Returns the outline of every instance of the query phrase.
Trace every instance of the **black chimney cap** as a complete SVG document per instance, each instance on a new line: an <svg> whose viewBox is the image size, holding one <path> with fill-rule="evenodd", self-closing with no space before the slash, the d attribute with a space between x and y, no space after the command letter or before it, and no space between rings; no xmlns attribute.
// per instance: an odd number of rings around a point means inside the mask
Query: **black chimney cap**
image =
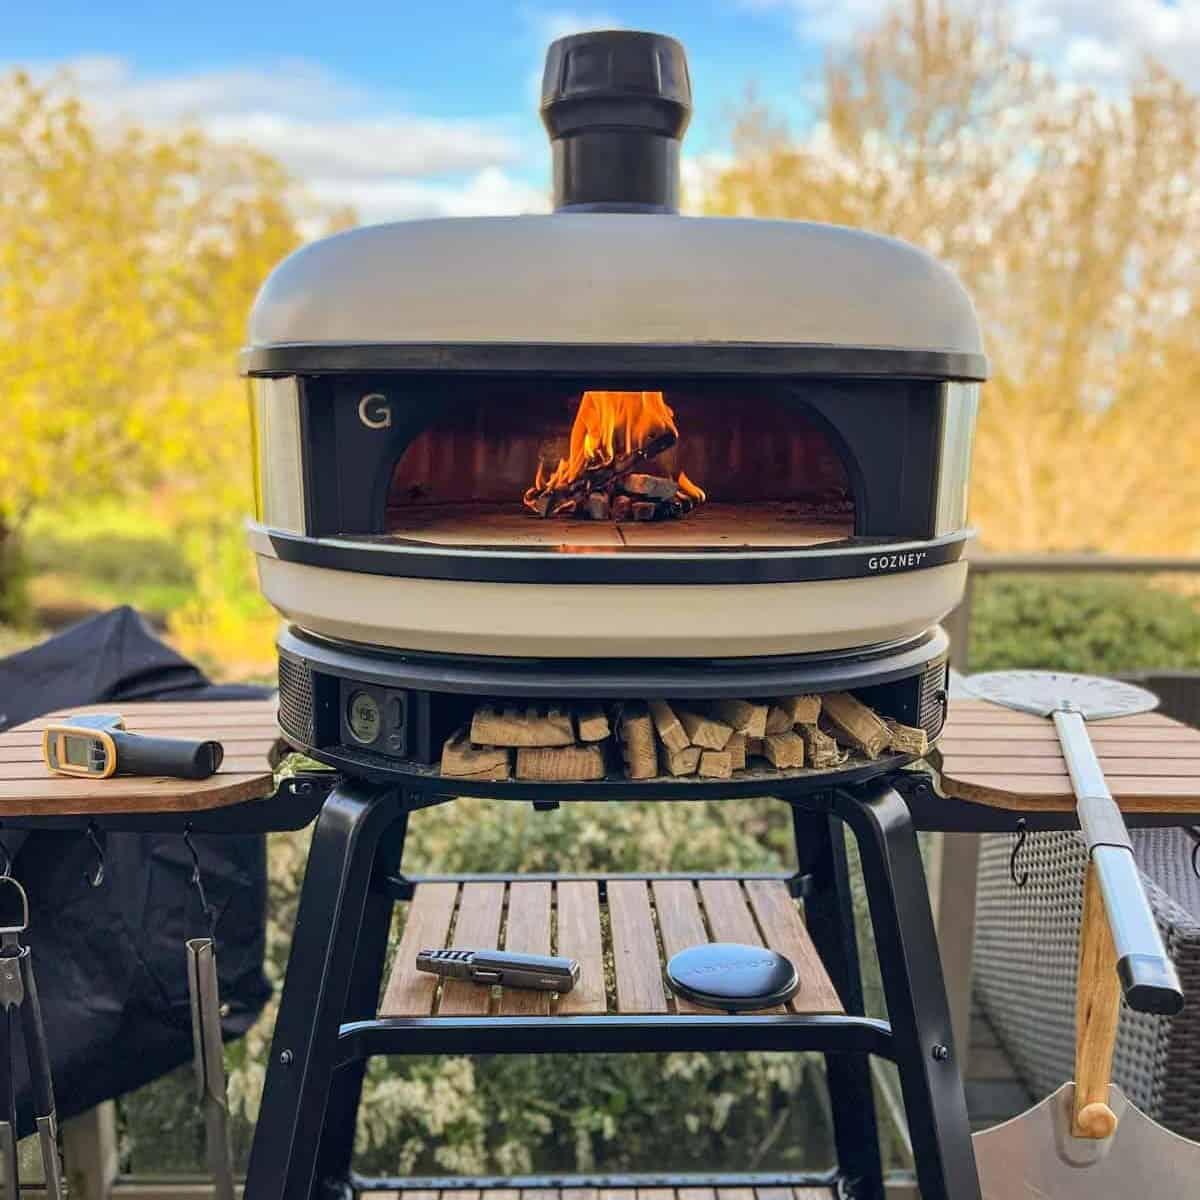
<svg viewBox="0 0 1200 1200"><path fill-rule="evenodd" d="M675 211L678 205L678 149L691 114L691 89L684 47L676 39L655 33L607 29L570 35L554 41L548 49L542 85L541 114L555 150L555 208Z"/></svg>

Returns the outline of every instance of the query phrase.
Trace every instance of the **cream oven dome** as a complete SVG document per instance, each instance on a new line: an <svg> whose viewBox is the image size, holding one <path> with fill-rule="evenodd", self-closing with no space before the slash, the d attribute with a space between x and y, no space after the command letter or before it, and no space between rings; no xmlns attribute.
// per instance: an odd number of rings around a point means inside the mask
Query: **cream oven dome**
<svg viewBox="0 0 1200 1200"><path fill-rule="evenodd" d="M963 585L967 479L980 382L987 370L970 297L947 269L916 247L858 230L800 222L678 216L678 148L691 106L686 64L679 43L656 35L610 31L560 39L549 54L541 109L554 146L554 214L406 222L357 229L305 246L276 267L255 303L242 365L254 388L257 515L250 531L264 593L301 635L384 650L453 655L573 659L807 655L902 644L921 636L959 601Z"/></svg>

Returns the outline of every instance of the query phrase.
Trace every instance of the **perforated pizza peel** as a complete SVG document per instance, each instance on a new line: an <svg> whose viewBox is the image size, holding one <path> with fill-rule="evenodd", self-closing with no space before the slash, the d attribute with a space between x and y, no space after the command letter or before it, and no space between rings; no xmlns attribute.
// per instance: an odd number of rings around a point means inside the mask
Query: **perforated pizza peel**
<svg viewBox="0 0 1200 1200"><path fill-rule="evenodd" d="M1178 1013L1183 997L1141 884L1124 821L1110 793L1086 727L1086 722L1136 714L1157 707L1157 697L1142 688L1098 677L1043 671L1002 671L972 676L967 682L972 693L999 705L1053 719L1077 800L1077 811L1089 854L1077 989L1076 1081L1066 1083L1030 1110L973 1138L983 1200L1120 1200L1140 1196L1163 1200L1183 1200L1200 1195L1200 1145L1169 1132L1143 1113L1109 1080L1122 992L1131 1008L1163 1014Z"/></svg>

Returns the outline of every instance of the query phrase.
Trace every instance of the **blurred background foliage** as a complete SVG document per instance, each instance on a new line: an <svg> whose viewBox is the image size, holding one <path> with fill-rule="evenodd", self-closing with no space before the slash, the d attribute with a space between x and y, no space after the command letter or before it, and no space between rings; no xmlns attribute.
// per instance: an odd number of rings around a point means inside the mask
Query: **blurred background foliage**
<svg viewBox="0 0 1200 1200"><path fill-rule="evenodd" d="M985 389L973 474L972 514L987 549L1197 554L1200 499L1199 113L1195 94L1150 61L1129 93L1113 96L1065 86L1012 48L999 21L927 0L904 0L823 70L812 126L793 132L752 94L737 119L733 157L692 200L698 211L835 221L899 236L926 247L956 269L979 306L994 377ZM73 96L69 79L42 87L17 73L0 80L0 363L6 429L0 463L0 654L91 610L129 602L149 613L179 647L221 678L270 678L275 618L258 596L240 525L251 504L246 401L234 367L251 300L269 269L315 227L334 229L351 218L315 210L276 164L249 148L212 143L196 132L102 126ZM546 1058L372 1065L360 1137L361 1166L388 1171L485 1171L529 1168L813 1165L830 1157L820 1081L805 1058L667 1055L643 1060ZM786 859L787 835L773 806L570 806L552 814L468 800L414 820L410 865L445 870L725 868L778 865ZM1142 582L1073 577L985 579L978 582L970 658L975 667L1030 665L1090 670L1200 666L1200 609L1186 587L1166 576ZM125 1164L141 1171L177 1170L203 1161L187 1072L123 1102ZM269 972L282 979L308 834L272 836ZM274 1008L228 1054L241 1154L256 1111Z"/></svg>

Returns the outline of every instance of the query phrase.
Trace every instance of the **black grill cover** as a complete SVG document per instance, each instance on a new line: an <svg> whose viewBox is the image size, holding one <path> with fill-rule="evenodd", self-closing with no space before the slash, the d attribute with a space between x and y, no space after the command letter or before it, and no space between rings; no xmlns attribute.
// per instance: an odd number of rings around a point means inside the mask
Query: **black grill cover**
<svg viewBox="0 0 1200 1200"><path fill-rule="evenodd" d="M0 831L0 839L15 858L14 873L27 889L30 901L30 943L50 1047L60 1117L69 1117L151 1081L191 1059L191 1028L184 941L208 933L197 892L191 884L191 859L180 835L108 834L104 881L95 889L86 882L95 854L81 833ZM53 710L107 701L244 699L268 695L270 689L212 685L195 666L160 641L140 615L126 607L86 620L30 650L0 660L0 730ZM266 888L265 839L257 836L195 837L207 898L217 913L216 938L225 1038L244 1035L271 993L263 972ZM22 1137L34 1129L23 1049L18 1048L16 1073Z"/></svg>

